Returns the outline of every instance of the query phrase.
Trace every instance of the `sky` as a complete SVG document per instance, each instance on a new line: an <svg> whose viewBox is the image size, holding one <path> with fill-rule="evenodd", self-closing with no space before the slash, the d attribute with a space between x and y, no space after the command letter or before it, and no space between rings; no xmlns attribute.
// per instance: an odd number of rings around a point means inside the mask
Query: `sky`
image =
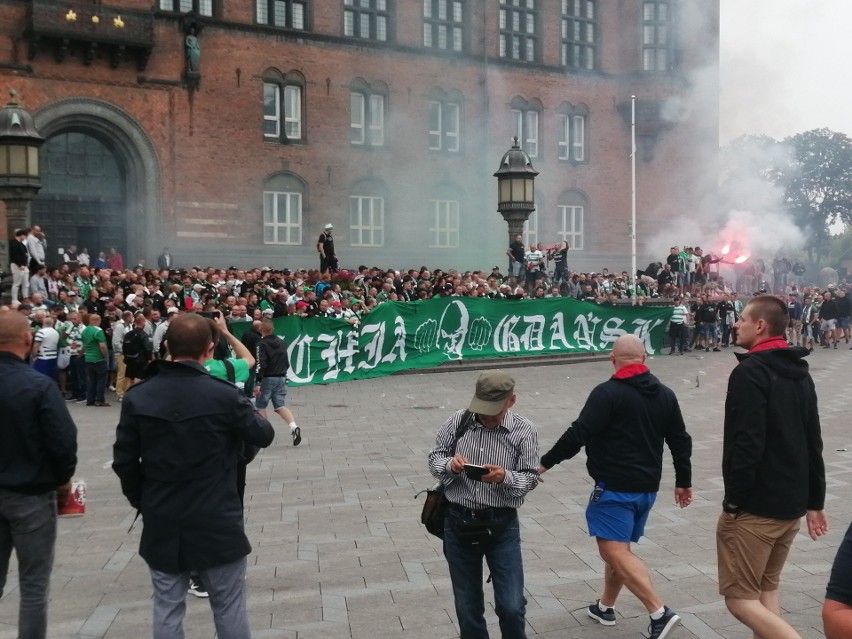
<svg viewBox="0 0 852 639"><path fill-rule="evenodd" d="M852 23L852 0L721 0L720 103L720 143L724 145L743 134L765 134L777 139L812 129L826 127L852 136L852 82L849 78L848 66L852 57L852 38L848 32Z"/></svg>

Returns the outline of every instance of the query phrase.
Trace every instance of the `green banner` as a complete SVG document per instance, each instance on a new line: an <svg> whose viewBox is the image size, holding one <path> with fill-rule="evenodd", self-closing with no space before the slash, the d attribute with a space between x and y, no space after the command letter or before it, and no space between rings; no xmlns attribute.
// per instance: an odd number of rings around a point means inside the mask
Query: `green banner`
<svg viewBox="0 0 852 639"><path fill-rule="evenodd" d="M563 298L512 301L472 298L449 297L411 302L384 302L364 317L359 328L339 319L286 317L274 319L275 332L287 341L290 361L289 381L295 385L319 384L385 376L398 371L434 367L449 361L488 359L561 353L583 353L607 351L621 334L632 333L642 340L649 355L660 350L665 329L672 314L672 307L605 306ZM249 327L250 322L230 323L230 330L239 338Z"/></svg>

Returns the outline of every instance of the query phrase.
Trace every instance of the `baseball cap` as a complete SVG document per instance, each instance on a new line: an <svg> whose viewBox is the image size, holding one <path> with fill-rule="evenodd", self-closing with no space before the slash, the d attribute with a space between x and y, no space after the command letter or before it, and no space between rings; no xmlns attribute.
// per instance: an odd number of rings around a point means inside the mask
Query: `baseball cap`
<svg viewBox="0 0 852 639"><path fill-rule="evenodd" d="M330 230L334 228L333 225L334 224L329 223L324 226L325 230Z"/></svg>
<svg viewBox="0 0 852 639"><path fill-rule="evenodd" d="M179 310L177 307L171 306L173 307L169 307L167 311L167 314L174 314L179 312Z"/></svg>
<svg viewBox="0 0 852 639"><path fill-rule="evenodd" d="M477 380L475 394L469 405L469 411L483 415L490 416L499 414L507 401L513 394L515 383L514 379L506 372L498 370L484 371Z"/></svg>
<svg viewBox="0 0 852 639"><path fill-rule="evenodd" d="M274 309L269 308L262 310L262 315L274 315Z"/></svg>
<svg viewBox="0 0 852 639"><path fill-rule="evenodd" d="M309 304L303 301L301 301L296 303L296 308L300 309L303 308L308 308L309 306Z"/></svg>

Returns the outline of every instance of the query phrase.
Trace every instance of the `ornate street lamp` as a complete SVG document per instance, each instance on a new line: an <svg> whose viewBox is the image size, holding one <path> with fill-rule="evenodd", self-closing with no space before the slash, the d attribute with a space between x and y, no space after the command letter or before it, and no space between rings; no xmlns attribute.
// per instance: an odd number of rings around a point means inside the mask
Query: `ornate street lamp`
<svg viewBox="0 0 852 639"><path fill-rule="evenodd" d="M500 164L500 168L493 174L498 180L498 201L497 210L508 224L509 244L513 242L516 236L523 233L523 227L529 216L535 209L534 186L535 177L539 174L534 168L527 153L520 148L517 137L514 137L512 148L505 153Z"/></svg>
<svg viewBox="0 0 852 639"><path fill-rule="evenodd" d="M30 227L30 203L41 187L39 167L39 148L44 142L34 125L32 116L15 102L15 90L10 90L10 102L0 110L0 199L5 203L7 239L0 251L0 269L6 269L9 263L8 242L13 238L15 229Z"/></svg>

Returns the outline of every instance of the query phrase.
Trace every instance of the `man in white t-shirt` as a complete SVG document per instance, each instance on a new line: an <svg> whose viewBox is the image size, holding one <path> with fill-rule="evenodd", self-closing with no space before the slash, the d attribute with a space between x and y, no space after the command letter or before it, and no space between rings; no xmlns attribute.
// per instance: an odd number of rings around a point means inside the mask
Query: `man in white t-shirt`
<svg viewBox="0 0 852 639"><path fill-rule="evenodd" d="M35 370L55 380L57 377L57 359L60 335L54 328L54 321L52 317L45 317L42 322L42 326L36 333L33 340L32 349L33 365Z"/></svg>

